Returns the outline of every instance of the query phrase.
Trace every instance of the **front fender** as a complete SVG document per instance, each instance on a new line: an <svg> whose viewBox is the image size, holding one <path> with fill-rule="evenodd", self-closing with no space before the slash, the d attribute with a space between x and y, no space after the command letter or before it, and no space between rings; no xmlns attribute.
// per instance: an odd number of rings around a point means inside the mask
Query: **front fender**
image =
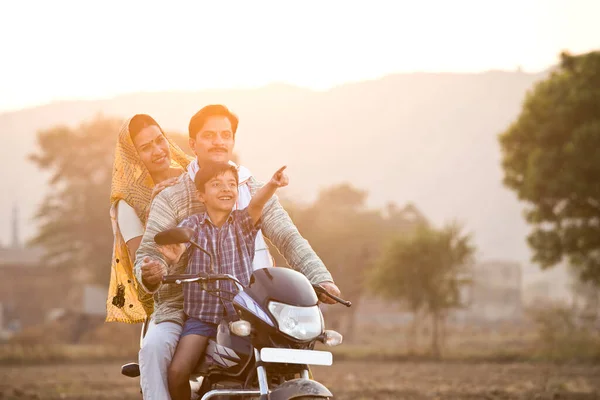
<svg viewBox="0 0 600 400"><path fill-rule="evenodd" d="M283 384L275 388L269 395L269 400L283 400L294 399L298 397L308 396L328 398L333 396L331 392L323 385L317 381L301 378L284 382Z"/></svg>

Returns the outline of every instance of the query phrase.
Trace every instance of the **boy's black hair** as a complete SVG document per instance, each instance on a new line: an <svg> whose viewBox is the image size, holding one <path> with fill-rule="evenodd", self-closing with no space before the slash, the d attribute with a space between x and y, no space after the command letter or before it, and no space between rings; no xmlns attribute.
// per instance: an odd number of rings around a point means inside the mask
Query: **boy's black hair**
<svg viewBox="0 0 600 400"><path fill-rule="evenodd" d="M211 162L204 165L196 174L194 181L195 185L197 189L200 193L205 193L205 184L212 179L223 174L228 171L231 171L235 177L236 183L239 183L239 177L238 172L236 167L232 165L227 162Z"/></svg>

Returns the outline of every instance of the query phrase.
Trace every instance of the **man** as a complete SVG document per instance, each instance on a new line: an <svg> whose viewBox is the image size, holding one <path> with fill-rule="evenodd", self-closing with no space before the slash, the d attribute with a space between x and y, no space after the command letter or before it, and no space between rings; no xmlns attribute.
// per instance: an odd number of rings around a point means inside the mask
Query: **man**
<svg viewBox="0 0 600 400"><path fill-rule="evenodd" d="M168 265L154 240L156 233L176 226L187 217L205 211L198 199L194 182L195 173L208 161L226 162L231 159L239 120L224 105L210 105L203 108L191 118L189 126L189 142L197 158L188 168L187 173L182 174L177 183L158 194L152 204L143 239L136 254L135 273L138 280L146 291L154 294L155 309L140 351L139 358L141 374L141 383L144 399L169 399L167 379L167 369L170 363L182 330L183 320L183 293L180 285L161 285L162 276L169 274L180 274L185 271L188 259L183 257L175 265ZM326 267L297 229L277 199L273 197L266 205L263 211L261 232L257 236L253 269L272 266L272 259L263 238L262 233L269 239L292 267L305 275L311 282L321 284L330 294L339 295L339 291ZM252 196L261 186L245 167L239 167L239 194L238 209L246 207ZM321 296L322 302L335 303L329 297Z"/></svg>

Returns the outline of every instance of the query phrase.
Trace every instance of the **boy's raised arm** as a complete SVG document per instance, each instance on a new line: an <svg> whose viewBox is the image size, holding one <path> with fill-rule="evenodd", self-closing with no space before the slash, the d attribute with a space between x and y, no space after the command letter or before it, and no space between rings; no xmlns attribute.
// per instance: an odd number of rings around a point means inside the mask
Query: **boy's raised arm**
<svg viewBox="0 0 600 400"><path fill-rule="evenodd" d="M264 206L275 193L277 189L288 185L289 179L284 172L286 165L277 170L269 182L268 182L257 191L252 198L248 206L248 212L254 224L255 224L260 220Z"/></svg>

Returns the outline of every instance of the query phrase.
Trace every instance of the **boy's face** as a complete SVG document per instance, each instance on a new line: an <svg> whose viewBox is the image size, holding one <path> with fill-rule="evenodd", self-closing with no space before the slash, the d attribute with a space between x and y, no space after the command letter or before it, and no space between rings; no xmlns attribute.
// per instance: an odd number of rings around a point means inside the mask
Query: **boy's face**
<svg viewBox="0 0 600 400"><path fill-rule="evenodd" d="M231 211L236 203L238 196L238 186L234 174L230 171L226 171L226 172L213 178L205 184L205 193L198 192L199 200L204 203L208 211Z"/></svg>

